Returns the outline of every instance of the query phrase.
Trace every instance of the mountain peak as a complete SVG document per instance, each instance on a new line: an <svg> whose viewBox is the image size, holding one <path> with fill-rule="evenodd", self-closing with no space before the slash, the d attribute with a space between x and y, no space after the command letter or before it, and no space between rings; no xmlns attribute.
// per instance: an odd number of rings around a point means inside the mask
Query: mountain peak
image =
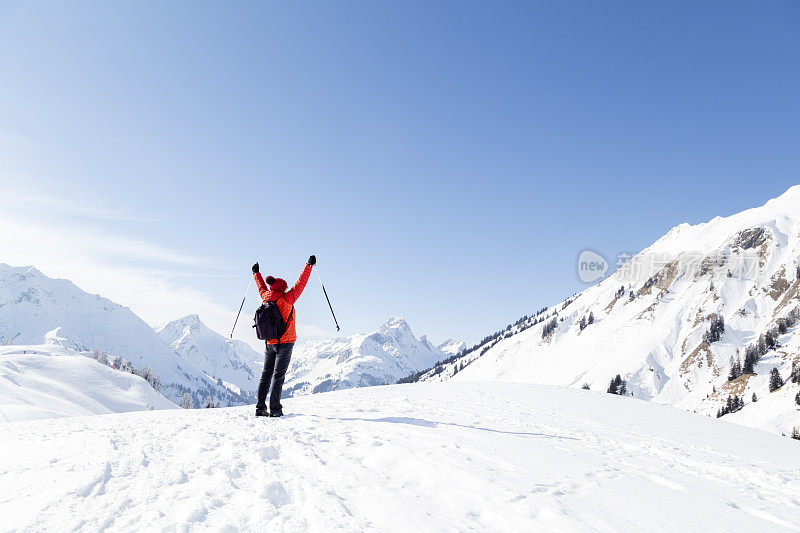
<svg viewBox="0 0 800 533"><path fill-rule="evenodd" d="M393 316L378 329L377 333L386 335L387 334L397 337L397 336L408 337L414 337L414 335L409 324L404 318L397 316Z"/></svg>
<svg viewBox="0 0 800 533"><path fill-rule="evenodd" d="M424 336L416 337L405 319L399 316L392 316L376 330L366 335L359 334L346 338L309 341L298 346L293 355L293 368L283 389L286 394L291 396L357 387L391 384L413 373L429 367L438 361L449 357L451 353L441 351Z"/></svg>
<svg viewBox="0 0 800 533"><path fill-rule="evenodd" d="M200 320L199 314L190 314L171 321L159 327L154 328L157 333L160 333L172 330L178 331L186 328L197 329L204 329L208 327Z"/></svg>
<svg viewBox="0 0 800 533"><path fill-rule="evenodd" d="M771 199L763 206L772 208L784 205L795 207L800 200L800 185L794 185L778 197Z"/></svg>
<svg viewBox="0 0 800 533"><path fill-rule="evenodd" d="M440 351L447 354L454 355L460 352L466 348L466 343L460 340L451 338L446 340L440 344L437 348Z"/></svg>
<svg viewBox="0 0 800 533"><path fill-rule="evenodd" d="M244 392L251 393L255 388L256 372L259 368L262 356L251 348L247 343L229 340L203 323L198 314L190 314L165 324L156 330L161 340L178 354L184 360L190 361L208 375L223 380L225 386L237 394Z"/></svg>
<svg viewBox="0 0 800 533"><path fill-rule="evenodd" d="M399 316L391 316L383 325L383 327L390 328L410 328L408 322L403 318Z"/></svg>
<svg viewBox="0 0 800 533"><path fill-rule="evenodd" d="M781 197L783 197L800 198L800 184L796 185L794 185L789 188Z"/></svg>
<svg viewBox="0 0 800 533"><path fill-rule="evenodd" d="M192 324L190 325L199 324L203 324L198 314L189 314L175 321L176 322L184 324Z"/></svg>
<svg viewBox="0 0 800 533"><path fill-rule="evenodd" d="M0 263L0 276L16 276L20 281L24 281L28 279L41 278L45 277L43 273L34 266L30 265L17 267L3 263Z"/></svg>
<svg viewBox="0 0 800 533"><path fill-rule="evenodd" d="M681 224L630 260L630 266L558 304L559 318L547 313L533 320L528 319L495 334L457 360L444 363L422 377L426 380L535 382L545 384L606 390L607 384L618 375L626 382L626 395L670 405L788 435L800 422L794 399L797 390L769 387L769 374L791 375L796 362L792 356L800 351L800 267L797 262L800 255L800 186L795 186L763 205L697 225ZM740 408L743 414L723 412L732 396L770 398L770 403L753 401ZM751 372L742 371L742 356L750 356ZM758 339L771 338L771 344Z"/></svg>

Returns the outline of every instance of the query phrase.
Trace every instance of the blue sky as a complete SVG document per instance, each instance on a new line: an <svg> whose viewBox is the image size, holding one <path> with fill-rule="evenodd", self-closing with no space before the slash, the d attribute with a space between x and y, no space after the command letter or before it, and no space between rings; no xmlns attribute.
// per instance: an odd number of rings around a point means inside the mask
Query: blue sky
<svg viewBox="0 0 800 533"><path fill-rule="evenodd" d="M577 254L586 247L612 255L643 248L679 222L696 223L758 205L800 182L800 5L796 2L353 2L0 2L0 262L38 265L46 274L64 276L132 308L153 324L194 311L220 331L232 320L256 259L265 271L294 279L310 252L316 254L344 333L367 332L397 313L435 340L456 336L472 342L515 319L583 288L574 271ZM334 331L320 288L313 280L297 309L307 337Z"/></svg>

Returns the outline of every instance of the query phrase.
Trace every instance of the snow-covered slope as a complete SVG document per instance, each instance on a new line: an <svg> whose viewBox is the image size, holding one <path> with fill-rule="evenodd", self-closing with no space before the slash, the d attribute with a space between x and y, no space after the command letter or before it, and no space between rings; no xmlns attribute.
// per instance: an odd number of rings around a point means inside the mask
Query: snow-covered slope
<svg viewBox="0 0 800 533"><path fill-rule="evenodd" d="M454 339L448 339L440 344L437 348L444 356L450 356L455 355L462 351L466 348L466 342Z"/></svg>
<svg viewBox="0 0 800 533"><path fill-rule="evenodd" d="M203 400L211 393L224 403L243 400L227 388L219 385L190 360L183 359L163 341L153 329L130 310L98 295L86 293L68 280L49 278L33 267L13 267L0 263L0 344L31 345L46 343L61 345L79 351L101 350L107 352L110 358L121 357L137 367L149 366L163 383L162 394L177 403L185 391L194 393L196 402Z"/></svg>
<svg viewBox="0 0 800 533"><path fill-rule="evenodd" d="M155 330L159 337L185 360L190 361L209 376L221 380L229 386L233 385L236 389L254 394L257 388L263 362L263 355L258 353L245 343L237 340L228 339L208 328L200 319L198 315L193 314L171 322Z"/></svg>
<svg viewBox="0 0 800 533"><path fill-rule="evenodd" d="M777 333L778 346L765 352L755 367L756 375L747 374L728 382L732 358L743 361L747 345L755 344L800 306L800 185L761 207L694 226L683 224L673 229L604 281L510 328L458 360L423 376L423 380L453 379L457 381L490 380L532 382L577 387L587 384L594 390L607 390L610 379L619 373L627 382L627 390L635 396L714 416L730 395L738 395L746 402L743 410L725 419L787 434L800 423L795 397L800 385L789 382L776 392L769 392L768 373L775 367L786 381L794 363L800 362L800 336L798 326L785 323ZM723 317L726 329L719 340L703 338L717 318ZM544 336L548 323L554 329ZM761 400L752 402L753 392ZM588 325L581 329L582 318Z"/></svg>
<svg viewBox="0 0 800 533"><path fill-rule="evenodd" d="M532 385L445 383L363 388L285 400L287 416L281 419L256 419L249 408L163 411L6 424L0 432L1 515L4 530L221 531L622 531L793 531L800 522L800 442L655 404L600 393Z"/></svg>
<svg viewBox="0 0 800 533"><path fill-rule="evenodd" d="M142 378L126 372L121 372L67 348L52 345L30 346L0 346L0 422L14 421L156 409L168 409L177 407L157 392Z"/></svg>
<svg viewBox="0 0 800 533"><path fill-rule="evenodd" d="M288 396L342 389L395 383L398 379L411 373L426 368L458 351L464 345L459 341L449 340L437 347L431 344L426 337L416 338L408 323L400 317L393 317L377 330L366 335L358 334L350 337L306 342L295 347L290 368L284 388L284 394Z"/></svg>

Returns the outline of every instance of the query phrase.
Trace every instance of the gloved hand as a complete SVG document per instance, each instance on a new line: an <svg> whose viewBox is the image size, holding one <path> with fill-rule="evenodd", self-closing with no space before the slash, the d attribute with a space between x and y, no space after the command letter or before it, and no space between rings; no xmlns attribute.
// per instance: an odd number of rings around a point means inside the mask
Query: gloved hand
<svg viewBox="0 0 800 533"><path fill-rule="evenodd" d="M252 270L253 274L258 273L259 271L259 263L257 262L252 266Z"/></svg>
<svg viewBox="0 0 800 533"><path fill-rule="evenodd" d="M308 260L308 263L306 264L313 266L316 264L316 259L315 255L311 255Z"/></svg>

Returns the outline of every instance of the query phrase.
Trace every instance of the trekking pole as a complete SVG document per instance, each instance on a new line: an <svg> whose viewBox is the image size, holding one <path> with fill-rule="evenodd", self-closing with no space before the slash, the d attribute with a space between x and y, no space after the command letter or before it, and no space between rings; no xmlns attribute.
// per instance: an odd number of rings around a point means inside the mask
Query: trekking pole
<svg viewBox="0 0 800 533"><path fill-rule="evenodd" d="M334 312L329 298L323 282L320 276L318 269L315 269L315 271L322 287L327 301L337 328L337 332L340 331L340 328Z"/></svg>
<svg viewBox="0 0 800 533"><path fill-rule="evenodd" d="M233 334L235 330L236 324L238 323L238 319L242 310L246 297L248 293L253 280L252 276L249 282L239 310L236 317L230 337L231 339L233 338Z"/></svg>

